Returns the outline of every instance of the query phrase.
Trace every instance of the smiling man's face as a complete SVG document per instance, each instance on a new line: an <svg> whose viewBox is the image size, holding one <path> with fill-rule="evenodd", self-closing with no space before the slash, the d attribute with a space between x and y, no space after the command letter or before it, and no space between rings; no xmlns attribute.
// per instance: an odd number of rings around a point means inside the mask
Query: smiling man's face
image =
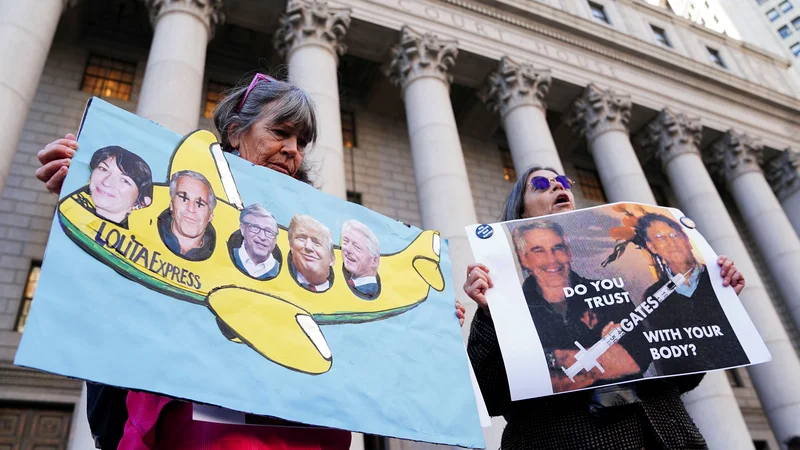
<svg viewBox="0 0 800 450"><path fill-rule="evenodd" d="M521 263L530 273L534 275L539 285L545 289L555 289L569 286L569 281L571 253L563 239L559 234L550 229L532 229L521 232L525 247L520 252Z"/></svg>
<svg viewBox="0 0 800 450"><path fill-rule="evenodd" d="M330 267L334 264L333 255L330 246L320 235L304 225L298 225L292 232L292 239L290 244L292 252L292 261L296 269L312 284L317 285L324 283L328 278L330 271Z"/></svg>
<svg viewBox="0 0 800 450"><path fill-rule="evenodd" d="M208 188L203 182L187 176L180 176L176 182L174 195L171 200L170 209L173 219L172 229L175 234L187 238L195 238L203 235L209 222L213 219L213 213L209 204L210 193Z"/></svg>

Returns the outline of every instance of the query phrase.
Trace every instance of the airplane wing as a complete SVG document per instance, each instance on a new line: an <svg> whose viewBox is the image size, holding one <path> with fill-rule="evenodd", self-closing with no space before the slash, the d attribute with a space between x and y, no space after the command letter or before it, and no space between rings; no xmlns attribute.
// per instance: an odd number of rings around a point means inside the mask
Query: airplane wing
<svg viewBox="0 0 800 450"><path fill-rule="evenodd" d="M271 295L236 287L224 287L213 291L208 296L208 306L217 317L236 337L269 360L293 370L310 374L321 374L327 372L333 363L331 351L319 327L310 313L286 301Z"/></svg>

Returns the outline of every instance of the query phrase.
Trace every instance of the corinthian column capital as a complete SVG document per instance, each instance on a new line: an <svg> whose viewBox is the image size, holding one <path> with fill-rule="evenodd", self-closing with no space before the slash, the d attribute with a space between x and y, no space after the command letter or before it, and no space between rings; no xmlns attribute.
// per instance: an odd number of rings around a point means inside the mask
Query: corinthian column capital
<svg viewBox="0 0 800 450"><path fill-rule="evenodd" d="M145 4L149 11L151 23L155 27L158 20L166 13L179 11L196 16L208 29L209 40L213 37L214 31L216 26L223 23L225 18L222 9L224 4L224 0L145 0Z"/></svg>
<svg viewBox="0 0 800 450"><path fill-rule="evenodd" d="M788 148L783 151L779 157L775 158L768 164L766 172L766 177L777 197L782 201L800 189L800 153Z"/></svg>
<svg viewBox="0 0 800 450"><path fill-rule="evenodd" d="M346 51L346 46L340 41L344 38L351 21L351 9L332 7L324 0L289 0L284 13L280 18L279 27L274 36L273 43L276 49L283 58L287 58L292 51L304 45L316 45L326 48L337 57Z"/></svg>
<svg viewBox="0 0 800 450"><path fill-rule="evenodd" d="M763 150L758 141L743 133L730 130L717 143L712 146L711 151L706 154L704 159L710 173L715 176L721 181L729 184L739 176L751 172L761 172L761 165L763 157Z"/></svg>
<svg viewBox="0 0 800 450"><path fill-rule="evenodd" d="M526 62L518 63L505 56L500 60L497 70L489 75L479 95L488 108L494 112L499 112L502 117L518 106L527 105L538 107L544 110L546 106L544 100L548 93L552 82L549 69L536 70L532 64Z"/></svg>
<svg viewBox="0 0 800 450"><path fill-rule="evenodd" d="M617 94L612 89L604 90L593 84L589 84L582 95L574 102L572 114L567 122L577 134L585 134L588 141L590 142L600 135L608 131L620 131L627 134L632 106L630 96Z"/></svg>
<svg viewBox="0 0 800 450"><path fill-rule="evenodd" d="M449 86L453 77L447 72L454 66L458 51L456 40L442 39L431 33L421 34L405 26L401 30L401 37L399 42L391 48L391 62L383 69L391 83L399 87L404 88L412 81L422 77L434 77L439 79Z"/></svg>
<svg viewBox="0 0 800 450"><path fill-rule="evenodd" d="M648 154L655 156L661 161L663 167L667 166L670 161L681 154L690 153L699 154L699 149L702 139L702 126L699 119L692 118L682 113L677 113L665 107L647 127L642 139L642 143Z"/></svg>

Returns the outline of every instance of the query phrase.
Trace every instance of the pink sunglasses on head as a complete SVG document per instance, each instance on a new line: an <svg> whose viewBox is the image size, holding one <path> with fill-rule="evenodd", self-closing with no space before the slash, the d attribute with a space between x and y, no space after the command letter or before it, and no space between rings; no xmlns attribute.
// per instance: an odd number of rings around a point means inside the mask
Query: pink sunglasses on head
<svg viewBox="0 0 800 450"><path fill-rule="evenodd" d="M268 82L273 82L278 81L270 76L259 73L257 73L252 80L247 89L241 101L235 110L237 111L241 110L245 103L247 98L258 82L262 80Z"/></svg>

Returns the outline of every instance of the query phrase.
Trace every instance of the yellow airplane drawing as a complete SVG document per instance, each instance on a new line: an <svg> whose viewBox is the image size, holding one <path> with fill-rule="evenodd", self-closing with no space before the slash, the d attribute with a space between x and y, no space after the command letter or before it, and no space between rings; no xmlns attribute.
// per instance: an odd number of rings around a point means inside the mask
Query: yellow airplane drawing
<svg viewBox="0 0 800 450"><path fill-rule="evenodd" d="M366 300L356 295L345 282L340 245L336 246L333 284L326 292L310 292L299 286L289 273L287 261L282 261L280 273L271 280L260 280L247 276L234 265L225 241L240 227L239 215L243 205L231 172L215 136L207 131L196 131L184 137L173 153L165 183L154 183L152 202L149 206L130 212L126 228L95 214L91 199L84 187L64 197L59 203L57 211L62 228L70 239L94 257L124 276L149 288L172 297L207 307L215 316L230 340L244 343L266 358L287 368L310 374L322 374L331 369L333 356L319 325L354 324L384 319L403 313L425 301L431 288L440 292L446 286L440 268L441 239L437 231L423 231L401 252L381 255L378 277L381 281L380 292L376 299ZM169 207L170 199L168 181L172 174L182 170L191 170L204 174L210 183L217 198L212 223L217 235L217 242L210 257L202 261L190 261L172 252L161 240L157 227L158 216ZM286 255L289 245L286 226L280 225L276 244Z"/></svg>

